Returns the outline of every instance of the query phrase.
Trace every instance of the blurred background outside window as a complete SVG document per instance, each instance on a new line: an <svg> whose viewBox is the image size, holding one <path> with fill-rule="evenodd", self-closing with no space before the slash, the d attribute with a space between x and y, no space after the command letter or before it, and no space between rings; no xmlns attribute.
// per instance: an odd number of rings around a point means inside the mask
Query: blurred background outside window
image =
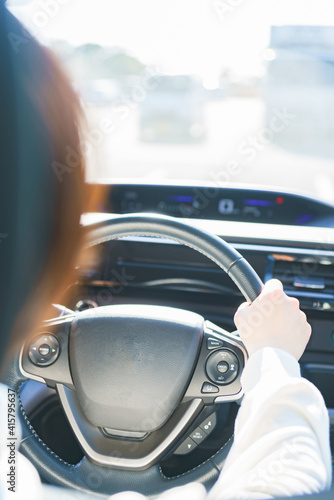
<svg viewBox="0 0 334 500"><path fill-rule="evenodd" d="M328 0L8 0L8 5L36 37L56 52L64 62L75 88L82 96L89 125L83 140L87 158L87 180L112 180L119 179L146 182L167 182L171 180L206 183L263 185L310 193L334 204L334 1Z"/></svg>

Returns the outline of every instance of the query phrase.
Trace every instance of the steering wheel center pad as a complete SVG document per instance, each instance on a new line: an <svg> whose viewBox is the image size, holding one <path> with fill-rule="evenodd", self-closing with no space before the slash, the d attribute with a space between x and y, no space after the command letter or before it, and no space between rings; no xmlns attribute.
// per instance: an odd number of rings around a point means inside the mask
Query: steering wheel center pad
<svg viewBox="0 0 334 500"><path fill-rule="evenodd" d="M70 338L70 366L78 400L86 417L92 423L99 427L141 433L151 432L159 428L167 421L184 395L197 362L204 331L204 318L197 314L174 308L144 305L113 305L85 311L77 315L72 324Z"/></svg>

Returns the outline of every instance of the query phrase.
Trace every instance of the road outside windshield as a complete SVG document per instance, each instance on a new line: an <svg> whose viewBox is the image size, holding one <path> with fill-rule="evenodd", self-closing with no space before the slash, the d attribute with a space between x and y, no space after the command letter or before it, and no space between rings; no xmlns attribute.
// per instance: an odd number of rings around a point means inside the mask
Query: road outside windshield
<svg viewBox="0 0 334 500"><path fill-rule="evenodd" d="M7 3L11 9L40 40L56 51L63 61L85 106L88 124L83 140L87 158L87 180L114 180L119 177L130 181L165 182L172 180L211 182L223 185L238 183L263 185L310 193L334 204L334 4L332 0L51 0L26 1L12 0ZM12 40L17 51L27 35L23 33L22 40Z"/></svg>

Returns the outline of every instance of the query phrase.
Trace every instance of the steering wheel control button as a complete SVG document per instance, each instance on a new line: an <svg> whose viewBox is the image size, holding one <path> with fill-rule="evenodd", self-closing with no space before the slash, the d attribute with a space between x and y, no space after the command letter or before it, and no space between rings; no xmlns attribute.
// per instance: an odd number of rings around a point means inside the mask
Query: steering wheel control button
<svg viewBox="0 0 334 500"><path fill-rule="evenodd" d="M31 362L38 366L48 366L55 362L58 358L60 352L60 348L59 343L56 337L50 334L44 334L34 338L29 345L28 351L28 355Z"/></svg>
<svg viewBox="0 0 334 500"><path fill-rule="evenodd" d="M50 352L50 346L46 344L42 344L38 349L39 354L42 356L47 356Z"/></svg>
<svg viewBox="0 0 334 500"><path fill-rule="evenodd" d="M239 364L237 356L230 350L221 349L212 353L207 360L206 365L206 369L208 376L212 382L216 383L220 385L225 385L231 383L236 379L238 372L239 368Z"/></svg>
<svg viewBox="0 0 334 500"><path fill-rule="evenodd" d="M199 444L200 443L207 437L207 435L199 426L198 428L194 430L192 434L190 436L192 440Z"/></svg>
<svg viewBox="0 0 334 500"><path fill-rule="evenodd" d="M210 337L207 340L207 349L210 350L211 350L222 347L224 346L224 342L222 340Z"/></svg>
<svg viewBox="0 0 334 500"><path fill-rule="evenodd" d="M189 453L194 450L197 446L197 443L194 441L189 437L175 450L174 454L179 455L185 455Z"/></svg>
<svg viewBox="0 0 334 500"><path fill-rule="evenodd" d="M227 362L223 361L222 361L217 364L217 370L221 373L225 373L229 370L229 366Z"/></svg>
<svg viewBox="0 0 334 500"><path fill-rule="evenodd" d="M205 382L202 387L201 392L204 394L215 393L219 392L219 388L212 384L208 382Z"/></svg>
<svg viewBox="0 0 334 500"><path fill-rule="evenodd" d="M202 422L202 424L200 424L200 428L208 435L212 432L216 425L217 421L216 413L213 413L212 415Z"/></svg>

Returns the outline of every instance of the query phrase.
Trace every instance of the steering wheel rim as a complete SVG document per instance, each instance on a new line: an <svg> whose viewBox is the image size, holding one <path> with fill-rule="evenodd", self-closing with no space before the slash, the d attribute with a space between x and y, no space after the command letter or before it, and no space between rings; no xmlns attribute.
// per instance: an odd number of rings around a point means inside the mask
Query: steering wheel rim
<svg viewBox="0 0 334 500"><path fill-rule="evenodd" d="M165 477L158 463L143 471L119 470L112 468L106 468L94 463L85 456L77 465L71 465L65 462L59 457L41 440L32 427L21 404L20 416L22 427L23 439L21 451L36 467L42 476L51 483L99 495L110 495L125 490L133 490L149 496L158 494L170 488L183 485L193 481L201 482L208 488L213 485L219 474L232 443L232 438L213 456L195 468L181 475L170 478ZM194 249L209 258L225 271L235 283L248 301L254 300L262 290L263 284L254 270L240 254L221 238L173 218L158 215L142 214L134 214L129 216L119 216L101 224L95 224L86 230L86 247L92 247L108 241L129 236L150 236L170 239ZM3 381L18 393L23 382L27 380L20 370L20 356L17 355L8 368Z"/></svg>
<svg viewBox="0 0 334 500"><path fill-rule="evenodd" d="M91 247L112 240L130 236L167 238L189 247L202 254L223 269L234 282L244 296L247 301L252 302L260 294L263 287L263 283L255 271L239 252L221 238L203 230L185 223L175 218L153 214L133 214L116 217L102 223L95 224L89 228L86 240L86 246Z"/></svg>

